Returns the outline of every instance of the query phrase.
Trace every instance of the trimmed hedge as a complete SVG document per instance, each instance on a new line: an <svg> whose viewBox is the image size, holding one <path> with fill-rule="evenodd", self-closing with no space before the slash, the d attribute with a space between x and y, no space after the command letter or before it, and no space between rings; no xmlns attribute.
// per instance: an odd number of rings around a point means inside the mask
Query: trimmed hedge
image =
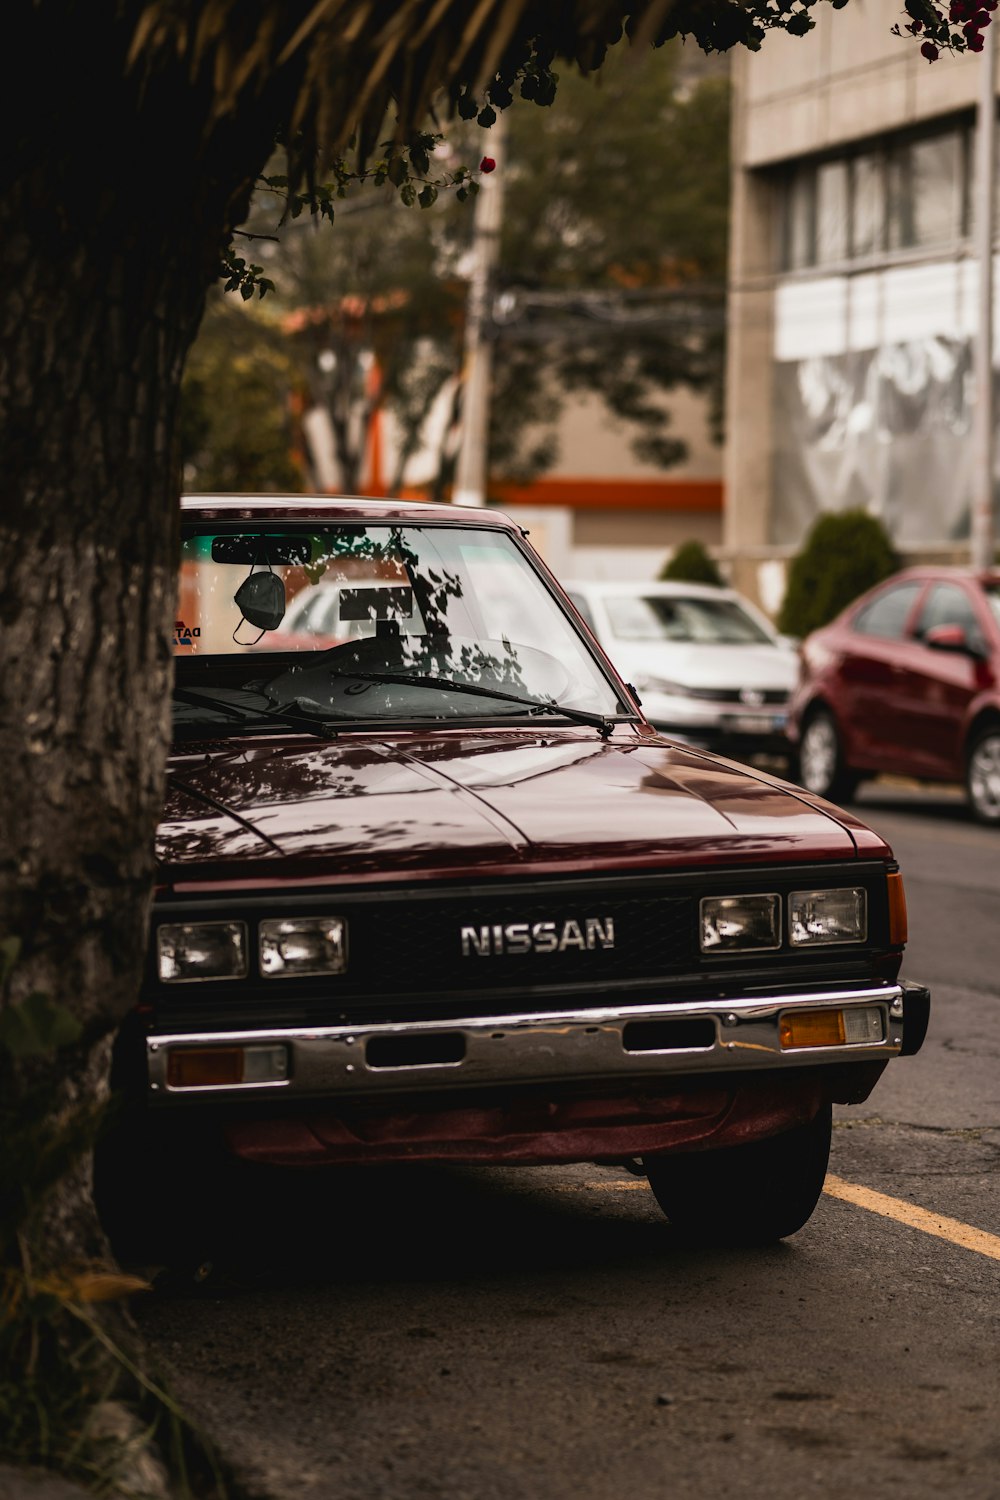
<svg viewBox="0 0 1000 1500"><path fill-rule="evenodd" d="M785 596L777 621L779 630L791 636L802 637L829 622L853 600L899 568L900 562L882 523L859 508L820 517L810 531L801 550L791 562Z"/></svg>
<svg viewBox="0 0 1000 1500"><path fill-rule="evenodd" d="M681 544L672 554L661 570L659 575L660 581L682 581L724 587L725 581L716 564L701 541L692 539Z"/></svg>

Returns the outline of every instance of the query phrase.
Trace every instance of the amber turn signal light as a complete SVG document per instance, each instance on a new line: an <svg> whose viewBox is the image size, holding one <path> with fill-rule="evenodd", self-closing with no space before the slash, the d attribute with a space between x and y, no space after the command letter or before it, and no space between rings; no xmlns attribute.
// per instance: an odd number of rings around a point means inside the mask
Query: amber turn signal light
<svg viewBox="0 0 1000 1500"><path fill-rule="evenodd" d="M185 1048L172 1051L168 1059L167 1076L168 1088L190 1088L237 1084L243 1081L243 1054L241 1048Z"/></svg>
<svg viewBox="0 0 1000 1500"><path fill-rule="evenodd" d="M792 1013L783 1016L780 1023L780 1044L783 1049L838 1045L844 1045L845 1037L843 1012L837 1008L828 1010Z"/></svg>
<svg viewBox="0 0 1000 1500"><path fill-rule="evenodd" d="M887 876L887 885L889 924L889 941L892 946L903 946L907 942L908 932L907 908L902 876L899 872L890 872Z"/></svg>
<svg viewBox="0 0 1000 1500"><path fill-rule="evenodd" d="M782 1016L779 1029L780 1047L785 1050L814 1048L828 1046L850 1046L880 1043L885 1040L884 1010L879 1006L790 1012Z"/></svg>
<svg viewBox="0 0 1000 1500"><path fill-rule="evenodd" d="M170 1051L167 1061L166 1077L168 1089L222 1088L237 1085L283 1084L289 1079L289 1052L285 1044L264 1045L209 1047L178 1047Z"/></svg>

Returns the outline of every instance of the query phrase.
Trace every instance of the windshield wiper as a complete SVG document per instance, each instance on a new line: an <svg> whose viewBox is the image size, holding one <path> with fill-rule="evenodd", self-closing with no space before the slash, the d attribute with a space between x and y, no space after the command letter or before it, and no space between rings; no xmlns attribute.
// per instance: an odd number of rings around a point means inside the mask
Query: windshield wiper
<svg viewBox="0 0 1000 1500"><path fill-rule="evenodd" d="M330 678L345 680L357 680L374 683L437 688L441 690L499 700L517 705L532 714L555 713L573 721L597 728L602 738L607 738L613 732L615 721L599 713L565 706L557 703L526 698L499 690L443 677L357 671L343 673L329 673Z"/></svg>
<svg viewBox="0 0 1000 1500"><path fill-rule="evenodd" d="M296 713L294 704L290 712L287 708L264 707L242 710L236 705L216 697L210 693L174 686L173 697L182 702L213 709L232 722L245 726L257 719L279 723L292 728L301 730L321 738L330 738L336 736L336 730L324 720L307 712Z"/></svg>

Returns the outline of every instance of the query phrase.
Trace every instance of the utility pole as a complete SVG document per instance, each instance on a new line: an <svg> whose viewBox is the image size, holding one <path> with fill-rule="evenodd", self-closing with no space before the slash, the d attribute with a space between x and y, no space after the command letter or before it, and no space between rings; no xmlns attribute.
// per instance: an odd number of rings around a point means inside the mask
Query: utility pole
<svg viewBox="0 0 1000 1500"><path fill-rule="evenodd" d="M475 201L473 228L473 266L468 295L463 364L461 436L452 497L454 504L482 507L486 502L489 424L493 349L489 333L496 269L498 265L502 216L504 148L507 121L501 113L486 136L486 154L497 163L494 171L481 177L479 192Z"/></svg>
<svg viewBox="0 0 1000 1500"><path fill-rule="evenodd" d="M993 250L996 186L996 22L985 28L977 119L976 164L976 250L979 269L978 334L975 343L974 473L970 527L970 559L974 568L987 569L993 565L994 541L993 469L994 465L993 284Z"/></svg>

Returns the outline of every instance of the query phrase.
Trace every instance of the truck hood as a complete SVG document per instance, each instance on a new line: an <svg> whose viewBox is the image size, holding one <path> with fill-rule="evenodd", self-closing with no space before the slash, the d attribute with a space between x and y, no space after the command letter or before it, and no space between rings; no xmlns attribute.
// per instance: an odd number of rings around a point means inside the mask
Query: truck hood
<svg viewBox="0 0 1000 1500"><path fill-rule="evenodd" d="M888 854L882 841L847 815L761 773L620 727L610 742L576 728L567 730L459 730L346 737L335 744L282 737L183 746L171 759L167 805L157 840L162 877L179 887L214 880L272 884L284 880L391 880L527 871L783 862Z"/></svg>

